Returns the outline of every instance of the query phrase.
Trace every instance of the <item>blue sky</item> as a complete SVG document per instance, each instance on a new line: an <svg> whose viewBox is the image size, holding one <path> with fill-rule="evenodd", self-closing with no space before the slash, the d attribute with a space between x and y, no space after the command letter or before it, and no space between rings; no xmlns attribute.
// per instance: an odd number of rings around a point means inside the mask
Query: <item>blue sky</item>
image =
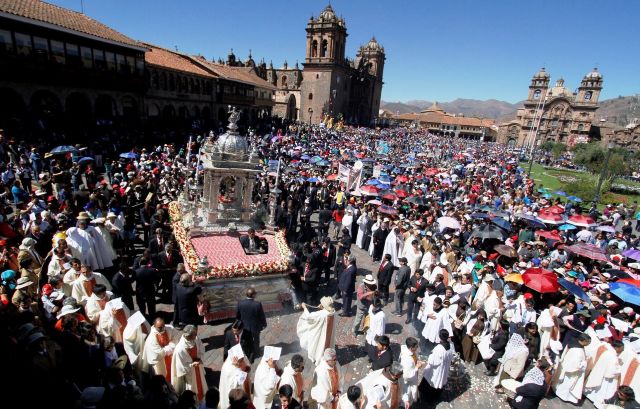
<svg viewBox="0 0 640 409"><path fill-rule="evenodd" d="M636 23L640 10L640 0L535 0L333 0L330 5L347 20L347 56L354 56L358 47L374 35L386 50L383 97L387 101L405 101L415 99L449 101L456 98L499 99L514 102L525 99L530 77L544 64L552 76L552 81L562 76L567 87L575 89L583 75L597 65L604 76L603 98L640 93L640 25ZM324 0L248 0L232 1L198 0L84 0L85 13L133 38L210 58L225 57L232 47L237 56L245 60L250 48L256 61L263 57L278 67L286 59L290 65L304 60L306 23L311 15L317 16L328 3ZM53 3L79 11L81 0L49 0Z"/></svg>

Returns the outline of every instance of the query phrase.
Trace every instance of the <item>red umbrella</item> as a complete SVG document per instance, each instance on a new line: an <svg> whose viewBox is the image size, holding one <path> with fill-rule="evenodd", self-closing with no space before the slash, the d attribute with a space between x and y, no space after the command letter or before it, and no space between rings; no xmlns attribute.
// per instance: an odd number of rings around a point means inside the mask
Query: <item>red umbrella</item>
<svg viewBox="0 0 640 409"><path fill-rule="evenodd" d="M625 278L621 279L615 281L629 284L633 285L637 287L640 287L640 280L628 278Z"/></svg>
<svg viewBox="0 0 640 409"><path fill-rule="evenodd" d="M370 185L360 186L360 191L365 194L374 196L378 194L379 190L377 187Z"/></svg>
<svg viewBox="0 0 640 409"><path fill-rule="evenodd" d="M524 281L524 285L535 291L542 293L552 293L557 292L560 286L556 274L548 270L541 268L528 268L522 276Z"/></svg>
<svg viewBox="0 0 640 409"><path fill-rule="evenodd" d="M331 175L327 176L326 180L329 181L333 181L337 179L338 178L338 174L329 174Z"/></svg>
<svg viewBox="0 0 640 409"><path fill-rule="evenodd" d="M354 156L359 159L363 159L365 157L365 153L361 152L358 153Z"/></svg>
<svg viewBox="0 0 640 409"><path fill-rule="evenodd" d="M367 204L374 205L378 206L382 204L382 202L376 199L372 200L369 200L367 203Z"/></svg>
<svg viewBox="0 0 640 409"><path fill-rule="evenodd" d="M558 231L556 230L549 231L543 230L537 230L535 233L537 236L545 238L550 240L554 240L559 241L561 238Z"/></svg>
<svg viewBox="0 0 640 409"><path fill-rule="evenodd" d="M396 191L395 189L395 194L400 198L407 198L405 197L409 196L408 192L405 192L407 191L401 189L397 189Z"/></svg>
<svg viewBox="0 0 640 409"><path fill-rule="evenodd" d="M382 194L382 199L390 200L393 201L397 199L399 197L396 194L392 193L387 193L383 195Z"/></svg>
<svg viewBox="0 0 640 409"><path fill-rule="evenodd" d="M441 172L438 169L434 168L430 168L426 170L425 173L426 176L434 176Z"/></svg>
<svg viewBox="0 0 640 409"><path fill-rule="evenodd" d="M556 205L554 205L544 209L542 210L547 213L562 214L566 211L565 210L563 207Z"/></svg>
<svg viewBox="0 0 640 409"><path fill-rule="evenodd" d="M397 215L398 211L394 208L390 206L386 205L382 204L384 205L380 205L378 209L379 212L382 213L390 215Z"/></svg>
<svg viewBox="0 0 640 409"><path fill-rule="evenodd" d="M395 178L395 182L400 183L405 183L409 181L409 177L405 175L401 175Z"/></svg>
<svg viewBox="0 0 640 409"><path fill-rule="evenodd" d="M596 224L595 220L590 217L581 215L574 215L569 217L568 222L568 223L572 224L576 226L587 227L592 227L596 226Z"/></svg>
<svg viewBox="0 0 640 409"><path fill-rule="evenodd" d="M593 260L606 262L609 261L604 251L598 247L594 245L583 243L578 243L565 248L568 251L577 255L588 258Z"/></svg>
<svg viewBox="0 0 640 409"><path fill-rule="evenodd" d="M562 224L565 222L565 218L561 214L544 211L540 211L538 214L537 218L544 223L549 224Z"/></svg>

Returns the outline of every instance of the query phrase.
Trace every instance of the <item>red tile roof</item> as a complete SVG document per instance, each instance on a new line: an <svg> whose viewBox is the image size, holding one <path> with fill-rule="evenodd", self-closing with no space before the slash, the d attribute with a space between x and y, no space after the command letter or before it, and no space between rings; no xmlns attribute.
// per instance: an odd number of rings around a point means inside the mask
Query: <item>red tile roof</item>
<svg viewBox="0 0 640 409"><path fill-rule="evenodd" d="M484 127L490 127L496 123L493 119L470 117L454 116L443 111L429 111L431 112L415 113L411 113L396 115L392 117L396 119L413 121L417 120L424 123L444 124L461 126Z"/></svg>
<svg viewBox="0 0 640 409"><path fill-rule="evenodd" d="M234 67L216 63L207 60L203 57L199 56L195 56L191 59L202 65L206 69L211 71L221 77L230 80L247 84L266 89L273 90L277 89L272 84L264 80L256 75L251 67Z"/></svg>
<svg viewBox="0 0 640 409"><path fill-rule="evenodd" d="M149 50L145 54L145 62L150 65L154 65L164 68L175 70L207 77L215 77L215 75L209 71L204 69L198 64L193 61L189 56L147 43L143 43Z"/></svg>
<svg viewBox="0 0 640 409"><path fill-rule="evenodd" d="M53 25L68 30L129 46L141 47L140 43L89 17L81 13L38 0L0 0L0 13L11 15L42 23Z"/></svg>

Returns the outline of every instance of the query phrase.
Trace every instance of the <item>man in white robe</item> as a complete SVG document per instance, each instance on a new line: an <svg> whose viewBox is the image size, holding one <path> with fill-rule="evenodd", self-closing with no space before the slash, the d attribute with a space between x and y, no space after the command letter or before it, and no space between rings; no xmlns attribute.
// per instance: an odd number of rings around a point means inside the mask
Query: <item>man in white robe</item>
<svg viewBox="0 0 640 409"><path fill-rule="evenodd" d="M621 385L625 385L632 388L636 396L640 396L640 335L633 333L629 335L629 337L623 340L624 346L624 350L621 355L621 358L623 362L621 373Z"/></svg>
<svg viewBox="0 0 640 409"><path fill-rule="evenodd" d="M334 409L334 401L337 405L341 393L339 388L341 383L340 375L340 371L335 350L331 348L327 348L323 353L322 359L316 367L314 373L314 382L309 395L318 403L318 407L325 409Z"/></svg>
<svg viewBox="0 0 640 409"><path fill-rule="evenodd" d="M367 226L371 219L368 212L363 212L359 217L357 221L358 229L356 240L356 244L360 249L364 249L364 243L366 235Z"/></svg>
<svg viewBox="0 0 640 409"><path fill-rule="evenodd" d="M417 352L419 348L419 343L414 337L408 337L406 340L404 345L401 345L400 356L400 361L403 371L403 377L404 389L406 397L405 403L405 407L408 407L414 403L418 397L418 384L420 379L421 369L427 364L423 361L418 361Z"/></svg>
<svg viewBox="0 0 640 409"><path fill-rule="evenodd" d="M376 337L384 335L386 326L386 315L382 308L382 304L380 299L376 298L370 306L368 311L369 317L369 327L366 332L365 338L368 345L368 351L370 356L376 352Z"/></svg>
<svg viewBox="0 0 640 409"><path fill-rule="evenodd" d="M137 311L129 317L123 332L123 344L125 352L132 366L137 373L143 372L147 372L147 368L144 364L143 353L146 338L149 333L150 326L140 311Z"/></svg>
<svg viewBox="0 0 640 409"><path fill-rule="evenodd" d="M620 356L624 349L622 342L613 340L610 344L605 342L600 343L594 361L594 366L586 378L584 394L594 405L598 409L604 409L605 406L604 401L614 396L618 388L620 376L622 372L623 362Z"/></svg>
<svg viewBox="0 0 640 409"><path fill-rule="evenodd" d="M83 264L80 269L81 275L73 282L71 292L72 297L75 298L79 305L85 305L87 300L93 293L93 289L97 283L104 285L108 292L111 290L111 285L105 277L101 274L96 272L94 273L89 265Z"/></svg>
<svg viewBox="0 0 640 409"><path fill-rule="evenodd" d="M98 334L105 336L109 336L113 338L115 342L122 343L124 328L126 327L128 318L130 315L130 311L120 298L109 300L99 315L99 320L96 327Z"/></svg>
<svg viewBox="0 0 640 409"><path fill-rule="evenodd" d="M300 342L301 348L307 351L308 357L316 364L321 362L325 349L335 347L335 310L333 306L333 301L331 297L323 297L321 300L321 308L313 312L309 312L310 307L303 303L302 305L304 310L298 321L297 328L297 333Z"/></svg>
<svg viewBox="0 0 640 409"><path fill-rule="evenodd" d="M394 227L387 237L384 245L383 254L390 254L392 263L398 268L400 267L399 258L403 256L402 252L404 244L402 235L399 227Z"/></svg>
<svg viewBox="0 0 640 409"><path fill-rule="evenodd" d="M561 310L559 307L551 306L549 308L542 311L536 322L540 333L539 359L543 356L549 346L552 339L552 333L559 333L559 326L557 317Z"/></svg>
<svg viewBox="0 0 640 409"><path fill-rule="evenodd" d="M493 290L487 298L484 303L484 308L487 315L487 319L490 324L490 329L493 331L497 330L499 322L500 321L503 309L502 298L503 293L502 290Z"/></svg>
<svg viewBox="0 0 640 409"><path fill-rule="evenodd" d="M446 330L442 329L439 334L440 341L431 352L428 358L423 374L423 379L419 387L421 395L426 391L431 391L438 395L447 383L450 370L451 363L455 355L455 352L449 340L450 333ZM429 392L424 398L431 397Z"/></svg>
<svg viewBox="0 0 640 409"><path fill-rule="evenodd" d="M229 406L229 392L234 389L241 388L250 396L250 380L248 374L251 368L245 356L240 357L230 354L224 362L221 369L219 387L220 398L218 406L218 409L227 409Z"/></svg>
<svg viewBox="0 0 640 409"><path fill-rule="evenodd" d="M95 225L95 229L102 238L104 242L104 248L107 253L107 256L111 257L111 261L115 259L117 255L113 246L113 237L109 229L105 226L106 219L101 217L95 219L90 222Z"/></svg>
<svg viewBox="0 0 640 409"><path fill-rule="evenodd" d="M373 371L356 383L362 390L366 397L366 402L363 409L391 409L398 408L400 403L408 401L403 388L403 383L401 379L403 375L403 370L401 365L397 361L389 367Z"/></svg>
<svg viewBox="0 0 640 409"><path fill-rule="evenodd" d="M256 409L270 409L277 392L280 379L278 375L279 369L276 362L270 358L262 357L254 376L254 393L252 402Z"/></svg>
<svg viewBox="0 0 640 409"><path fill-rule="evenodd" d="M68 245L80 253L82 262L88 264L94 269L99 270L111 267L113 264L103 239L96 229L92 226L88 226L87 222L88 218L80 217L79 215L77 227L71 227L66 232Z"/></svg>
<svg viewBox="0 0 640 409"><path fill-rule="evenodd" d="M296 353L289 362L284 367L280 380L280 386L289 385L293 390L292 396L301 404L304 402L304 386L303 373L305 365L304 364L304 357Z"/></svg>
<svg viewBox="0 0 640 409"><path fill-rule="evenodd" d="M433 305L430 312L427 313L425 317L425 325L422 331L422 336L433 346L440 341L440 331L444 329L450 334L452 333L451 323L450 323L448 311L444 306L440 297L435 297L433 301Z"/></svg>
<svg viewBox="0 0 640 409"><path fill-rule="evenodd" d="M363 393L361 387L357 385L353 385L348 388L347 392L342 394L338 400L337 409L361 409L362 405L362 399L364 399Z"/></svg>
<svg viewBox="0 0 640 409"><path fill-rule="evenodd" d="M204 345L197 337L197 328L191 324L184 327L184 332L176 347L172 358L171 367L171 383L177 394L179 395L186 390L192 390L196 395L198 403L203 401L208 388L205 376L204 366L202 361L205 351Z"/></svg>
<svg viewBox="0 0 640 409"><path fill-rule="evenodd" d="M148 367L152 370L152 374L164 376L169 383L171 380L171 363L176 344L179 340L180 336L179 332L169 325L165 325L165 321L161 318L156 318L148 336L145 341L143 352L144 365Z"/></svg>
<svg viewBox="0 0 640 409"><path fill-rule="evenodd" d="M590 337L585 334L579 334L578 338L573 340L564 351L561 358L559 367L555 372L553 385L556 396L562 400L576 404L582 399L583 387L584 387L585 373L587 365L586 359L587 357L584 349L591 341Z"/></svg>
<svg viewBox="0 0 640 409"><path fill-rule="evenodd" d="M407 265L410 267L412 275L418 269L422 259L422 252L419 246L419 242L417 239L413 239L413 240L408 247L405 244L405 249L403 252L403 257L407 258Z"/></svg>

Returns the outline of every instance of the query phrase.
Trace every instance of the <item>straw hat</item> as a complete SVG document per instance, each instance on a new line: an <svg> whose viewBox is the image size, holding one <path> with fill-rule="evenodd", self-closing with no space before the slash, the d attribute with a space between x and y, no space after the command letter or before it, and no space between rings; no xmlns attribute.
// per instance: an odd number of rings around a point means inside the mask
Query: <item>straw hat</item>
<svg viewBox="0 0 640 409"><path fill-rule="evenodd" d="M364 283L368 285L377 285L377 281L373 276L372 274L367 274L363 280Z"/></svg>
<svg viewBox="0 0 640 409"><path fill-rule="evenodd" d="M80 212L77 217L78 220L86 220L90 219L88 213L83 211L84 212Z"/></svg>

